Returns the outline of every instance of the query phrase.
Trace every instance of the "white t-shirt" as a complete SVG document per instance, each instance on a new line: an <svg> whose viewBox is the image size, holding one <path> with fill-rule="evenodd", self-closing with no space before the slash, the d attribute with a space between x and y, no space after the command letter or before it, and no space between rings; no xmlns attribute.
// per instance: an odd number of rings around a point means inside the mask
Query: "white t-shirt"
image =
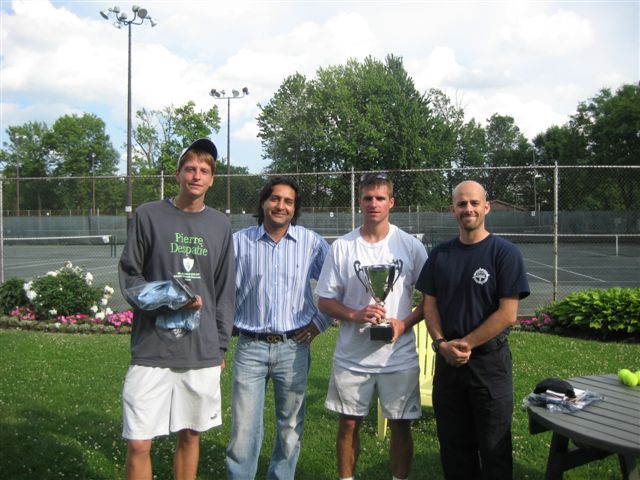
<svg viewBox="0 0 640 480"><path fill-rule="evenodd" d="M360 310L368 304L375 302L357 277L354 268L354 262L359 260L362 266L391 263L395 260L402 260L403 266L400 276L385 301L386 318L404 319L411 313L413 288L427 258L427 251L420 241L391 224L390 230L384 239L376 243L369 243L363 240L358 228L334 241L322 269L315 291L319 297L333 299L352 309ZM394 343L386 343L379 341L371 341L369 330L365 325L347 321L341 321L340 332L334 354L334 365L354 371L374 373L381 372L391 372L418 366L413 329L408 331Z"/></svg>

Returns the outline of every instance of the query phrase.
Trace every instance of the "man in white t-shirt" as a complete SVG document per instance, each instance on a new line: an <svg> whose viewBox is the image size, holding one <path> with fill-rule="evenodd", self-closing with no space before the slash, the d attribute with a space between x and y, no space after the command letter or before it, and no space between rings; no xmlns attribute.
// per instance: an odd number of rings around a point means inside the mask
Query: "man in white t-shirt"
<svg viewBox="0 0 640 480"><path fill-rule="evenodd" d="M390 452L391 469L394 479L406 479L409 475L413 452L411 421L420 418L419 368L412 326L423 318L421 304L412 311L413 288L427 257L426 249L419 240L389 223L389 212L394 205L393 184L384 173L369 173L362 176L359 187L359 203L363 216L363 223L361 227L341 237L334 242L324 264L316 289L319 299L319 307L322 312L340 321L340 334L335 348L332 372L325 404L327 408L340 414L336 444L339 478L353 479L359 451L359 428L377 394L380 399L383 414L389 421L391 431ZM358 260L362 266L397 263L402 262L402 271L392 290L386 298L384 307L376 304L356 275L354 264ZM391 342L371 340L369 329L385 318L392 325L393 337Z"/></svg>

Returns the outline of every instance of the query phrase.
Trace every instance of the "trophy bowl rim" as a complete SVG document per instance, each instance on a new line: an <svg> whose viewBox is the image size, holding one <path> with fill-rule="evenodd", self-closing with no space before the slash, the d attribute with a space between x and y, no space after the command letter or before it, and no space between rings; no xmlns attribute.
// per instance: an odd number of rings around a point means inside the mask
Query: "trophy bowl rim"
<svg viewBox="0 0 640 480"><path fill-rule="evenodd" d="M385 264L380 263L380 264L365 265L361 267L368 270L371 269L380 269L380 270L384 269L397 268L397 265L393 263L383 263Z"/></svg>

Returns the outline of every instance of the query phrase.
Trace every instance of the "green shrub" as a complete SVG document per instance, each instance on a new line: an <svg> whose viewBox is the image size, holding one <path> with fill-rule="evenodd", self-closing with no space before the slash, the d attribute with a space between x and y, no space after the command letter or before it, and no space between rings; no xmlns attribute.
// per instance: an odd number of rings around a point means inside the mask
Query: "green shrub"
<svg viewBox="0 0 640 480"><path fill-rule="evenodd" d="M88 324L81 324L77 326L79 327L78 328L77 332L80 333L91 333L92 325Z"/></svg>
<svg viewBox="0 0 640 480"><path fill-rule="evenodd" d="M9 279L0 285L0 314L8 314L13 310L18 307L27 305L29 302L24 290L24 279L16 277Z"/></svg>
<svg viewBox="0 0 640 480"><path fill-rule="evenodd" d="M635 334L640 333L640 288L613 288L606 290L597 290L593 289L574 292L542 309L541 313L547 313L557 325L571 329L595 333L605 338L611 333L620 334Z"/></svg>

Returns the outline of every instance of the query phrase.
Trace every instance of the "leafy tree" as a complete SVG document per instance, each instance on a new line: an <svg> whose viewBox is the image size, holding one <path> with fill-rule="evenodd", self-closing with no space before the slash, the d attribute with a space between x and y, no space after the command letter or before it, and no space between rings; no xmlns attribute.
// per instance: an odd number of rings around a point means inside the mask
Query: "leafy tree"
<svg viewBox="0 0 640 480"><path fill-rule="evenodd" d="M75 115L65 115L56 120L43 141L43 146L48 150L51 174L55 176L84 177L115 174L117 168L118 156L106 132L103 120L92 114L85 113L81 116ZM57 209L90 209L93 183L88 179L74 181L66 181L56 180L53 184L55 188L54 201ZM122 204L123 197L118 185L114 184L101 184L96 192L97 202L109 209L115 209Z"/></svg>
<svg viewBox="0 0 640 480"><path fill-rule="evenodd" d="M134 171L139 174L155 175L175 172L177 165L177 159L182 149L190 144L195 138L209 137L220 129L220 119L217 106L205 111L196 111L194 102L189 100L186 104L176 107L172 105L165 107L161 110L151 110L141 109L135 113L139 123L132 133L136 146L133 157Z"/></svg>
<svg viewBox="0 0 640 480"><path fill-rule="evenodd" d="M7 177L46 177L49 172L49 153L43 141L49 133L47 125L42 122L28 122L20 126L11 126L6 129L8 141L3 143L4 148L0 152L0 159L4 165L3 174ZM17 179L7 185L5 192L5 209L18 210L18 202L20 211L29 210L36 210L42 207L43 198L47 198L51 191L51 185L45 182L21 181Z"/></svg>
<svg viewBox="0 0 640 480"><path fill-rule="evenodd" d="M534 138L535 165L552 166L557 162L561 166L578 165L585 165L589 156L586 139L576 126L575 122L571 121L562 126L552 126ZM590 172L583 170L561 170L561 177L562 187L559 192L559 198L560 208L573 210L595 207L597 202L590 184L589 178ZM553 170L542 169L536 172L540 177L536 180L538 187L537 195L542 209L551 209L553 205Z"/></svg>
<svg viewBox="0 0 640 480"><path fill-rule="evenodd" d="M640 98L640 85L627 84L622 86L613 94L610 89L602 89L597 95L585 102L581 102L573 119L588 139L590 158L595 165L640 165ZM599 191L604 209L615 209L636 208L640 207L640 193L636 185L630 182L625 171L613 170L606 170L606 179L601 180Z"/></svg>
<svg viewBox="0 0 640 480"><path fill-rule="evenodd" d="M258 121L265 151L265 158L271 158L268 172L287 171L309 172L363 170L394 170L427 166L432 146L429 141L432 124L427 98L418 92L403 66L401 58L389 54L383 63L368 56L362 63L350 59L347 64L318 69L315 79L307 81L302 75L297 74L287 78L267 105L262 106ZM348 176L338 175L322 187L318 181L312 191L303 193L314 197L320 205L330 206L334 201L347 197L350 187ZM398 202L414 200L420 194L415 185L405 186L399 192Z"/></svg>
<svg viewBox="0 0 640 480"><path fill-rule="evenodd" d="M220 119L217 106L205 111L196 111L194 101L189 101L184 105L177 107L173 105L167 106L160 110L152 110L142 109L136 112L138 122L132 133L135 144L132 155L133 171L138 177L146 175L172 175L177 167L177 161L182 149L198 138L209 137L220 129ZM140 178L134 179L136 186L134 190L134 205L138 205L151 198L160 198L160 183L154 180L150 181ZM174 182L165 182L165 189L171 190ZM165 191L166 197L171 193Z"/></svg>
<svg viewBox="0 0 640 480"><path fill-rule="evenodd" d="M447 168L451 169L464 166L465 148L469 148L470 144L464 144L466 127L464 123L464 111L459 105L455 105L445 93L438 89L430 89L427 97L433 116L433 122L428 140L431 148L430 163L431 167ZM466 174L458 173L454 170L448 170L441 173L432 173L424 176L420 180L424 185L423 190L430 192L430 201L422 202L436 209L446 208L449 204L454 186L466 178ZM479 125L478 127L482 133L482 138L484 141L484 130ZM480 163L483 159L483 150L480 154Z"/></svg>
<svg viewBox="0 0 640 480"><path fill-rule="evenodd" d="M261 106L262 111L257 120L260 131L258 135L262 139L263 151L263 158L272 159L268 169L271 173L313 171L308 168L312 164L312 147L315 129L315 121L310 117L311 107L310 90L303 75L297 73L286 78L270 102L263 107Z"/></svg>
<svg viewBox="0 0 640 480"><path fill-rule="evenodd" d="M623 85L614 94L608 89L602 89L593 97L579 104L576 112L564 126L552 126L533 140L537 150L538 164L551 165L556 161L561 165L637 165L640 161L640 138L637 133L640 129L640 85ZM634 181L630 180L627 171L615 169L599 169L596 177L593 170L561 170L559 198L559 208L565 210L625 210L640 207L640 194ZM547 186L544 191L551 191L551 171L542 171L542 177ZM546 204L551 205L551 199L542 197Z"/></svg>
<svg viewBox="0 0 640 480"><path fill-rule="evenodd" d="M530 165L531 161L531 148L524 136L516 125L512 117L495 114L488 119L486 130L486 149L485 166L494 168L507 167L514 167ZM520 206L528 206L528 198L534 198L526 193L526 187L531 181L530 172L523 170L496 169L484 171L478 175L480 181L485 187L489 198L494 200L499 199Z"/></svg>

